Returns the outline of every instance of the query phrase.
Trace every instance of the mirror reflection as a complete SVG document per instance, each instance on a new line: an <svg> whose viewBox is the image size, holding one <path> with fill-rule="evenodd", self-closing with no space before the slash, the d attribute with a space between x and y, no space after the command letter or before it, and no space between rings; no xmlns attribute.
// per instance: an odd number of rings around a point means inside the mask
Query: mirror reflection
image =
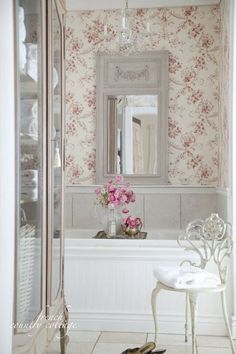
<svg viewBox="0 0 236 354"><path fill-rule="evenodd" d="M108 174L139 175L158 175L157 147L158 127L158 95L109 95L108 98L108 155Z"/></svg>

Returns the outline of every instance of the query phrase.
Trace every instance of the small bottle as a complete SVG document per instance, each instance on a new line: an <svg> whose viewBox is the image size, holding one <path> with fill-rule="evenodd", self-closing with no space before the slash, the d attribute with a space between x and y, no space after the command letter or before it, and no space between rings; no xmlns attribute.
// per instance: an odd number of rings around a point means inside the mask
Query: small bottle
<svg viewBox="0 0 236 354"><path fill-rule="evenodd" d="M116 234L116 224L115 220L111 220L109 223L108 228L108 235L111 236L115 236Z"/></svg>

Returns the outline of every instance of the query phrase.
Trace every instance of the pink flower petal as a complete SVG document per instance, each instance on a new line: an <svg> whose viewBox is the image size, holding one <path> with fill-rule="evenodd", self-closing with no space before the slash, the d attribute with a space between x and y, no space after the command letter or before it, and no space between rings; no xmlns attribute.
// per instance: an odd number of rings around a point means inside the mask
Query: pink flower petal
<svg viewBox="0 0 236 354"><path fill-rule="evenodd" d="M117 175L115 178L116 182L123 182L123 176L121 175Z"/></svg>
<svg viewBox="0 0 236 354"><path fill-rule="evenodd" d="M126 208L125 208L121 211L125 214L129 213L129 210Z"/></svg>

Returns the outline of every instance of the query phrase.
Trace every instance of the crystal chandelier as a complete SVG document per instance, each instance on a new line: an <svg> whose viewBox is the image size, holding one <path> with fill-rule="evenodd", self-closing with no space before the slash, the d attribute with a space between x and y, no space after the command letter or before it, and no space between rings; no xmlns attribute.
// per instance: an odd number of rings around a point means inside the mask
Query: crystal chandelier
<svg viewBox="0 0 236 354"><path fill-rule="evenodd" d="M126 8L122 9L122 16L121 27L118 32L119 33L118 40L121 46L126 45L130 45L134 42L135 38L134 34L132 30L131 21L130 11L128 5L128 0L125 0L125 7Z"/></svg>
<svg viewBox="0 0 236 354"><path fill-rule="evenodd" d="M125 6L121 11L121 21L120 28L118 28L118 39L117 37L118 42L121 47L128 47L132 45L136 40L137 39L137 35L134 31L132 27L132 23L131 12L128 5L128 0L125 0ZM140 32L140 35L144 37L148 37L152 35L150 28L150 24L151 23L147 22L141 34ZM106 24L104 26L104 38L108 40L109 40L108 28Z"/></svg>

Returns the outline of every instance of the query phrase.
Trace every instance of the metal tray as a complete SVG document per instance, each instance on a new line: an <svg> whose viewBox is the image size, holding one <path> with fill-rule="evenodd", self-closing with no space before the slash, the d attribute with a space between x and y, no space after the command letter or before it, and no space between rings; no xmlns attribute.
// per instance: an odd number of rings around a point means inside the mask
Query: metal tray
<svg viewBox="0 0 236 354"><path fill-rule="evenodd" d="M146 239L147 237L147 232L140 232L133 236L129 236L129 235L122 233L124 234L120 234L113 236L108 236L104 231L100 231L92 238L101 239Z"/></svg>

